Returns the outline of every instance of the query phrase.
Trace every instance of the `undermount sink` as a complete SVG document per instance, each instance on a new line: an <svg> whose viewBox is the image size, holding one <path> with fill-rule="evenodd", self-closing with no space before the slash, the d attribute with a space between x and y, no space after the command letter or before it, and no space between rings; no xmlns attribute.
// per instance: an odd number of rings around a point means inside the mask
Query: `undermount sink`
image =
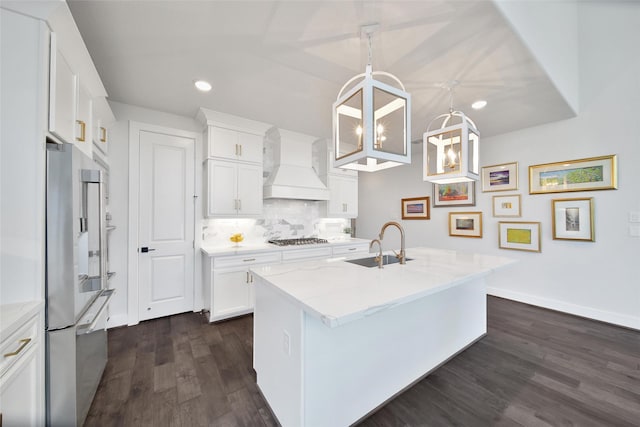
<svg viewBox="0 0 640 427"><path fill-rule="evenodd" d="M377 267L378 263L375 256L371 257L363 258L358 259L346 260L346 262L366 267ZM383 255L383 265L399 263L399 259L393 255ZM412 260L411 258L407 258L406 261Z"/></svg>

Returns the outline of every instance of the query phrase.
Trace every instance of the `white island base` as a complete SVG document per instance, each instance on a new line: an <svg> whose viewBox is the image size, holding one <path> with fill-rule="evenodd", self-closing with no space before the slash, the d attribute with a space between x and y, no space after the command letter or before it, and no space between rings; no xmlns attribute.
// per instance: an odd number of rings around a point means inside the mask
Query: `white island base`
<svg viewBox="0 0 640 427"><path fill-rule="evenodd" d="M341 273L342 280L353 280L342 269L347 268L360 279L371 276L371 292L381 291L388 276L394 276L397 288L402 288L402 279L413 270L421 270L419 261L414 267L393 265L379 271L351 265L332 269L329 263L322 266L303 263L301 270L289 272L268 267L257 271L256 300L254 315L254 367L257 373L257 384L282 426L348 426L364 417L486 334L486 288L484 277L496 267L510 263L503 260L489 268L485 265L473 273L467 271L451 282L438 285L427 279L427 290L419 291L417 297L387 305L372 307L342 323L324 316L306 301L327 300L327 295L305 298L311 288L301 284L298 294L291 292L291 283L305 271L309 282L317 282L324 277L329 281L325 286L333 288L330 275ZM339 294L335 296L338 307L344 297Z"/></svg>

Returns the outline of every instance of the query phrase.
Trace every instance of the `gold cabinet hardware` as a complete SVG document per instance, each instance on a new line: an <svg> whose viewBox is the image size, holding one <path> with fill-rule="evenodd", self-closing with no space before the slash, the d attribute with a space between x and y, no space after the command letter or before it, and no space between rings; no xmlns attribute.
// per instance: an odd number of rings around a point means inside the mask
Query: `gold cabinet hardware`
<svg viewBox="0 0 640 427"><path fill-rule="evenodd" d="M239 144L239 156L242 156L242 146L243 145Z"/></svg>
<svg viewBox="0 0 640 427"><path fill-rule="evenodd" d="M100 127L100 141L104 143L106 143L107 137L107 132L105 127Z"/></svg>
<svg viewBox="0 0 640 427"><path fill-rule="evenodd" d="M32 338L24 338L26 339L21 339L19 342L21 343L17 350L13 352L7 353L2 356L6 357L10 357L18 355L30 342Z"/></svg>
<svg viewBox="0 0 640 427"><path fill-rule="evenodd" d="M81 142L85 142L86 130L86 124L84 121L80 120L76 120L76 123L80 125L81 129L81 135L80 137L76 137L76 140Z"/></svg>
<svg viewBox="0 0 640 427"><path fill-rule="evenodd" d="M250 262L255 261L255 258L251 258L247 259L243 259L243 262Z"/></svg>

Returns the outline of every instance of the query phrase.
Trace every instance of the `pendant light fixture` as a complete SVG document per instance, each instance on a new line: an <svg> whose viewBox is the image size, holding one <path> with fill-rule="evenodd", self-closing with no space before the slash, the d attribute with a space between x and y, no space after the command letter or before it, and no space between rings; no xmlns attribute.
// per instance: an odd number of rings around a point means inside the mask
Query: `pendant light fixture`
<svg viewBox="0 0 640 427"><path fill-rule="evenodd" d="M333 106L333 128L334 166L342 168L363 171L375 171L405 164L411 163L410 122L411 99L400 80L392 74L379 71L372 72L372 59L371 37L379 24L373 24L361 27L361 34L367 35L368 45L368 62L365 73L354 76L342 87ZM396 82L399 88L377 81L373 77L378 75L385 76ZM358 78L362 80L345 92Z"/></svg>
<svg viewBox="0 0 640 427"><path fill-rule="evenodd" d="M449 112L438 116L432 120L423 136L423 180L439 184L444 184L479 180L479 133L474 122L461 111L454 111L453 104L453 88L460 83L454 80L442 86L449 90L450 102ZM440 127L431 131L432 126L440 121L442 120Z"/></svg>

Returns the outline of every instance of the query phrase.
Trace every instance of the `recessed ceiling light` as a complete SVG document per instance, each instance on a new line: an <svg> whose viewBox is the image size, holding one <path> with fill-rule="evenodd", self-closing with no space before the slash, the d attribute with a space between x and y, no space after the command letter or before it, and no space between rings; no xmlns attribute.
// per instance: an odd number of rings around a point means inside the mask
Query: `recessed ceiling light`
<svg viewBox="0 0 640 427"><path fill-rule="evenodd" d="M487 101L485 100L479 100L477 101L476 101L471 105L473 109L478 110L483 108L487 105Z"/></svg>
<svg viewBox="0 0 640 427"><path fill-rule="evenodd" d="M207 92L211 90L212 89L212 85L208 82L203 80L198 80L194 82L195 87L199 90L205 92Z"/></svg>

